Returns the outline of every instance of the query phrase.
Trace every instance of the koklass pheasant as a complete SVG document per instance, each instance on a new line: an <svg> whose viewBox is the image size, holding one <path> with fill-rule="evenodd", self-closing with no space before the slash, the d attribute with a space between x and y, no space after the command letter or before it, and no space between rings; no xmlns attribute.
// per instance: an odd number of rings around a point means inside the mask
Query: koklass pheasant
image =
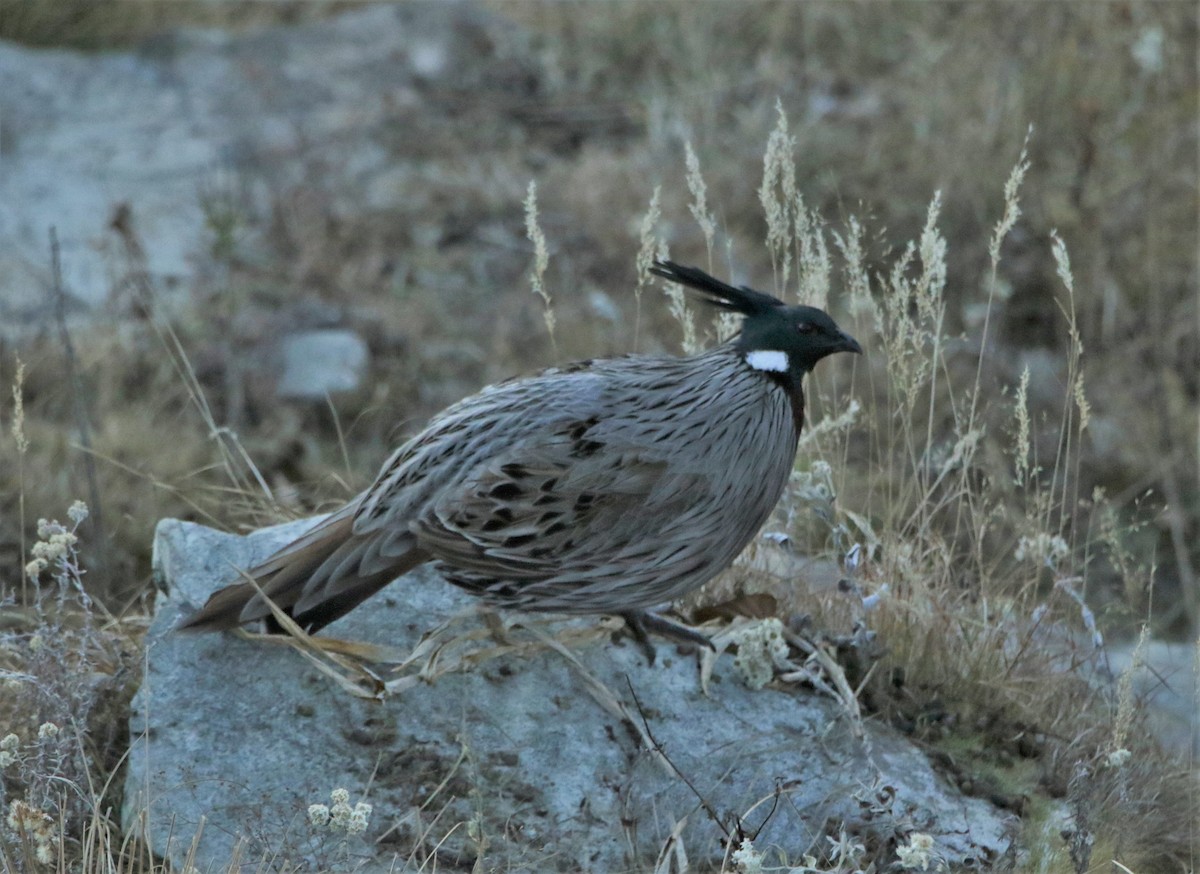
<svg viewBox="0 0 1200 874"><path fill-rule="evenodd" d="M249 571L265 595L306 630L315 631L353 609L406 571L433 560L447 580L499 607L545 612L621 615L641 641L647 630L695 641L704 637L648 611L696 589L728 567L766 521L789 479L804 418L803 378L820 359L837 352L861 353L861 346L819 308L786 305L770 295L718 281L701 270L667 261L655 264L653 273L696 291L708 304L743 316L740 333L722 346L688 357L628 357L580 362L491 386L445 410L390 457L372 486L298 539ZM268 606L252 585L245 581L219 590L179 627L197 630L225 629L272 616Z"/></svg>

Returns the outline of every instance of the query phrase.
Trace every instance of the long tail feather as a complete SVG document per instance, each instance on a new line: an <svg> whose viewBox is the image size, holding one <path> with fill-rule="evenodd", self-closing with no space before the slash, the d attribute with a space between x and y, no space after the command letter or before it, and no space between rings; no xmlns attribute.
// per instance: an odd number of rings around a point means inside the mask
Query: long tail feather
<svg viewBox="0 0 1200 874"><path fill-rule="evenodd" d="M310 632L316 631L349 611L404 573L426 560L427 556L414 549L381 566L376 564L364 574L358 559L369 552L371 535L355 536L352 529L355 507L352 503L247 572L264 594ZM262 619L272 624L269 607L251 582L241 582L216 591L201 608L178 624L176 629L199 632L225 630ZM342 569L334 577L321 572L330 566Z"/></svg>

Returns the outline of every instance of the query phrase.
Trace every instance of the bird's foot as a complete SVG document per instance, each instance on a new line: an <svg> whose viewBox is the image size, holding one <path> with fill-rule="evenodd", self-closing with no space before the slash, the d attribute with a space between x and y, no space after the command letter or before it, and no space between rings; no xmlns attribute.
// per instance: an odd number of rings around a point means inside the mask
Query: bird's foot
<svg viewBox="0 0 1200 874"><path fill-rule="evenodd" d="M654 665L657 650L648 638L650 632L686 645L715 650L714 646L707 636L685 625L667 619L655 613L647 611L631 611L620 614L630 634L646 656L649 664Z"/></svg>

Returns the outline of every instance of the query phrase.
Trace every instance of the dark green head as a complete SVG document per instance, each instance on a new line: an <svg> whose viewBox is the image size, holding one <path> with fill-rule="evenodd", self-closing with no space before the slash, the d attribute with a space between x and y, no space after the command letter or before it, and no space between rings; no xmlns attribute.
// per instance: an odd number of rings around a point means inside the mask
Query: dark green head
<svg viewBox="0 0 1200 874"><path fill-rule="evenodd" d="M743 315L742 329L735 344L749 365L759 370L797 378L810 371L820 359L837 352L863 352L858 342L839 328L830 316L820 309L807 306L788 306L776 298L743 286L734 288L698 269L666 261L654 263L652 272L700 293L708 304Z"/></svg>

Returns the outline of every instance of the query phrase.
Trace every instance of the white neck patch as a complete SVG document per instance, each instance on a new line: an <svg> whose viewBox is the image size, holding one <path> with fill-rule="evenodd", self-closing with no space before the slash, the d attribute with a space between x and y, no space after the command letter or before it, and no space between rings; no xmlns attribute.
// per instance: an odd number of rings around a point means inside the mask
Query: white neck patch
<svg viewBox="0 0 1200 874"><path fill-rule="evenodd" d="M745 357L747 364L755 370L784 373L788 371L789 367L788 355L784 352L776 350L755 350L748 353Z"/></svg>

